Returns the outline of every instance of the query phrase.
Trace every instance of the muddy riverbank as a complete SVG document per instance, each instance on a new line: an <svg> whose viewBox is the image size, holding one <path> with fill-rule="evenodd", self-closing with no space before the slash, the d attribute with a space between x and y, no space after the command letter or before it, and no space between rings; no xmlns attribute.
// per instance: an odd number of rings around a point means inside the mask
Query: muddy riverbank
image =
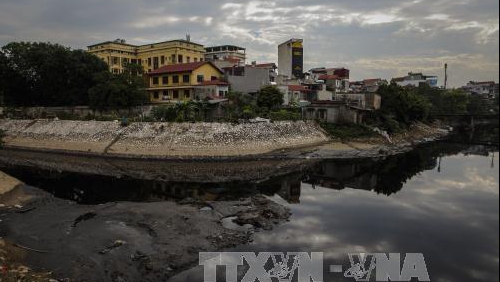
<svg viewBox="0 0 500 282"><path fill-rule="evenodd" d="M289 209L273 202L262 196L254 196L232 201L213 202L186 198L181 201L141 202L114 202L98 205L78 205L72 201L56 198L50 194L39 189L24 185L16 185L14 189L0 196L0 227L3 278L32 277L33 272L21 264L36 265L39 280L29 281L48 281L49 276L60 279L70 277L70 281L164 281L170 277L197 264L198 253L204 251L216 251L246 243L251 240L253 232L265 229L269 230L289 218ZM246 227L233 229L228 224L227 218L232 225ZM19 267L24 268L23 272L19 273Z"/></svg>

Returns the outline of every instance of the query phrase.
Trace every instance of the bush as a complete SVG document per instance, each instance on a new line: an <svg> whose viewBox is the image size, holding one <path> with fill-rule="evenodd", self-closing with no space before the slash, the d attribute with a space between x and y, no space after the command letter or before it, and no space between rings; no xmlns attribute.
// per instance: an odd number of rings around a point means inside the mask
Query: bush
<svg viewBox="0 0 500 282"><path fill-rule="evenodd" d="M162 120L170 122L176 121L177 116L177 112L176 109L170 106L157 106L159 107L155 107L152 111L152 116L157 120Z"/></svg>
<svg viewBox="0 0 500 282"><path fill-rule="evenodd" d="M2 148L4 143L3 138L5 137L5 133L4 131L0 129L0 148Z"/></svg>
<svg viewBox="0 0 500 282"><path fill-rule="evenodd" d="M181 123L185 121L184 114L184 112L182 111L180 111L177 116L175 120L175 122L177 122Z"/></svg>
<svg viewBox="0 0 500 282"><path fill-rule="evenodd" d="M301 115L299 113L295 112L291 112L284 109L282 109L282 110L270 113L270 118L273 120L279 121L286 120L291 120L296 121L301 119Z"/></svg>
<svg viewBox="0 0 500 282"><path fill-rule="evenodd" d="M320 123L320 125L324 130L328 132L330 136L334 138L347 139L362 138L366 138L373 137L377 135L371 128L365 125L359 124L338 124L324 123Z"/></svg>

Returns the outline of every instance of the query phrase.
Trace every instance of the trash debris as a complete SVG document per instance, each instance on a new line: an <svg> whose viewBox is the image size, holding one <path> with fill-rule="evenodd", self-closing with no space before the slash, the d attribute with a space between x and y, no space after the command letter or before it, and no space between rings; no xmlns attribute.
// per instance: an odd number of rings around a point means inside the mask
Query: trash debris
<svg viewBox="0 0 500 282"><path fill-rule="evenodd" d="M16 243L15 243L11 245L13 245L13 246L26 250L39 253L48 253L48 251L45 251L32 248L21 245Z"/></svg>
<svg viewBox="0 0 500 282"><path fill-rule="evenodd" d="M99 250L99 254L105 254L109 252L114 249L119 248L121 246L126 244L126 242L122 240L115 240L113 244L100 251Z"/></svg>
<svg viewBox="0 0 500 282"><path fill-rule="evenodd" d="M98 214L94 212L89 212L87 213L86 213L77 217L72 225L72 227L76 227L80 222L88 220L94 218Z"/></svg>

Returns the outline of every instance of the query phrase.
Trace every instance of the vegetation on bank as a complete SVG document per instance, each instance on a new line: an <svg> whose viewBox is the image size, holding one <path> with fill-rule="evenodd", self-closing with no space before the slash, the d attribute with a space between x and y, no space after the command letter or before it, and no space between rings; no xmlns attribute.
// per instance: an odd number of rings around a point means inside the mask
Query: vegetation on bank
<svg viewBox="0 0 500 282"><path fill-rule="evenodd" d="M74 50L57 44L45 43L15 42L3 46L0 50L0 97L4 104L11 107L44 106L78 106L87 105L97 109L104 109L127 108L143 103L146 98L144 82L137 71L140 67L131 65L124 74L110 74L107 64L97 57L82 50Z"/></svg>
<svg viewBox="0 0 500 282"><path fill-rule="evenodd" d="M485 114L498 113L498 94L494 100L484 98L479 95L469 95L460 89L450 89L446 90L423 85L414 88L402 87L394 84L380 86L378 93L382 98L381 108L370 115L367 120L368 125L381 128L391 134L405 131L412 124L416 122L432 122L433 116L445 114L449 115L460 114Z"/></svg>
<svg viewBox="0 0 500 282"><path fill-rule="evenodd" d="M0 148L2 148L4 143L3 138L5 137L5 133L1 128L0 130Z"/></svg>
<svg viewBox="0 0 500 282"><path fill-rule="evenodd" d="M376 132L370 127L366 125L362 124L338 124L324 123L320 123L320 125L331 137L338 138L342 140L347 140L361 138L369 138L378 136Z"/></svg>

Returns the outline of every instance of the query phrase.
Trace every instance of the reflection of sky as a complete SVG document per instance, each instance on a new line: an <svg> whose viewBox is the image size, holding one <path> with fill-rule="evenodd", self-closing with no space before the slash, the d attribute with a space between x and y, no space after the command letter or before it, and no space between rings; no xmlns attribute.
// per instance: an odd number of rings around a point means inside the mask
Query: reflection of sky
<svg viewBox="0 0 500 282"><path fill-rule="evenodd" d="M318 187L314 189L308 184L302 184L300 204L291 206L293 215L291 221L276 228L270 232L256 233L253 244L238 247L236 251L318 251L326 253L327 261L325 265L342 263L347 257L343 253L372 252L424 253L432 281L498 281L499 255L499 164L498 153L494 160L494 168L491 168L491 157L456 155L442 159L440 173L435 170L421 172L406 183L401 191L388 197L384 195L362 190L347 189L340 191ZM202 281L202 269L198 267L181 275L172 281ZM325 276L326 281L340 281L343 275Z"/></svg>

